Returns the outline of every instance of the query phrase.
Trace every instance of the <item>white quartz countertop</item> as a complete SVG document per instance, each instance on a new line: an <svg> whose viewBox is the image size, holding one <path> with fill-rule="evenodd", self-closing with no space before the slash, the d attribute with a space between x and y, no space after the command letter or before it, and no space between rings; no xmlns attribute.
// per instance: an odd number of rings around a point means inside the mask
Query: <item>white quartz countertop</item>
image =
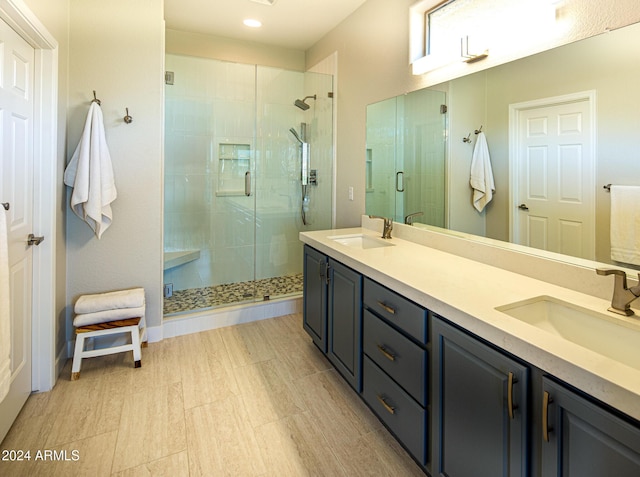
<svg viewBox="0 0 640 477"><path fill-rule="evenodd" d="M327 237L348 234L363 234L379 238L380 234L365 228L351 228L304 232L299 233L301 241L326 254L484 339L635 418L640 420L640 370L609 358L497 311L496 307L539 296L546 295L601 313L606 313L610 303L605 300L408 241L397 238L389 239L395 246L361 249L343 245ZM638 318L619 317L633 324Z"/></svg>

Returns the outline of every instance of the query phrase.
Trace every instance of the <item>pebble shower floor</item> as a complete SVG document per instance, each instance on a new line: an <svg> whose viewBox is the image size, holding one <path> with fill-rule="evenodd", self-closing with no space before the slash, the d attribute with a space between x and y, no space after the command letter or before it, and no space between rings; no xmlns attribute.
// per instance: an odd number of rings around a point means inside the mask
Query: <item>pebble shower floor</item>
<svg viewBox="0 0 640 477"><path fill-rule="evenodd" d="M267 300L273 297L281 297L301 293L303 288L303 274L298 274L282 277L278 277L199 288L174 291L172 297L164 299L163 311L165 316L237 303L249 301L254 301L254 287L255 289L255 299Z"/></svg>

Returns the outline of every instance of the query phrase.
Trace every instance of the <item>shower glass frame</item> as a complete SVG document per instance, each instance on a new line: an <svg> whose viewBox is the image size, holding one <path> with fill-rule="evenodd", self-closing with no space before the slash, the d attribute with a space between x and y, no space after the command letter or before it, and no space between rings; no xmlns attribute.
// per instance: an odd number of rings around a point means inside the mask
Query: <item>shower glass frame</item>
<svg viewBox="0 0 640 477"><path fill-rule="evenodd" d="M173 284L173 296L165 299L165 316L182 316L189 312L298 295L301 291L302 246L298 238L299 231L331 228L332 211L333 139L333 103L327 92L332 91L333 80L330 75L297 72L276 68L167 54L167 70L174 72L174 85L167 85L165 91L165 262L164 285ZM301 175L298 143L288 130L292 127L299 131L301 123L307 124L307 140L311 145L311 168L318 171L318 186L308 186L310 205L308 226L302 223ZM295 99L317 93L318 101L309 101L310 109L303 111L294 106ZM169 257L190 252L188 261L173 263ZM184 299L188 306L172 307L177 298Z"/></svg>

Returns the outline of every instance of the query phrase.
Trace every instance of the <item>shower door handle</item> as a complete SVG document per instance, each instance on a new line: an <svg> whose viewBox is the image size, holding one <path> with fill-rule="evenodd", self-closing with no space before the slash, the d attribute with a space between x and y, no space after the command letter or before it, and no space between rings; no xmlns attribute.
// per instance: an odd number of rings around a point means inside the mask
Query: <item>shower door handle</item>
<svg viewBox="0 0 640 477"><path fill-rule="evenodd" d="M396 191L399 192L403 192L405 191L404 186L404 172L399 170L396 174ZM402 187L400 187L400 183L401 181L402 183ZM402 180L400 181L400 177Z"/></svg>
<svg viewBox="0 0 640 477"><path fill-rule="evenodd" d="M247 171L245 174L245 191L244 191L246 196L250 196L251 194L251 175L250 171Z"/></svg>

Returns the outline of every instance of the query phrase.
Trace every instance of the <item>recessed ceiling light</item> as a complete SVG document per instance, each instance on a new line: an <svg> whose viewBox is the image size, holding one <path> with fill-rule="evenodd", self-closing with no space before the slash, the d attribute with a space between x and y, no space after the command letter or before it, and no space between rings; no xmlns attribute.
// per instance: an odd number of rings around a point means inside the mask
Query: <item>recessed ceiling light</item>
<svg viewBox="0 0 640 477"><path fill-rule="evenodd" d="M253 19L247 19L243 20L243 22L244 25L252 28L257 28L262 26L262 24L259 20Z"/></svg>

